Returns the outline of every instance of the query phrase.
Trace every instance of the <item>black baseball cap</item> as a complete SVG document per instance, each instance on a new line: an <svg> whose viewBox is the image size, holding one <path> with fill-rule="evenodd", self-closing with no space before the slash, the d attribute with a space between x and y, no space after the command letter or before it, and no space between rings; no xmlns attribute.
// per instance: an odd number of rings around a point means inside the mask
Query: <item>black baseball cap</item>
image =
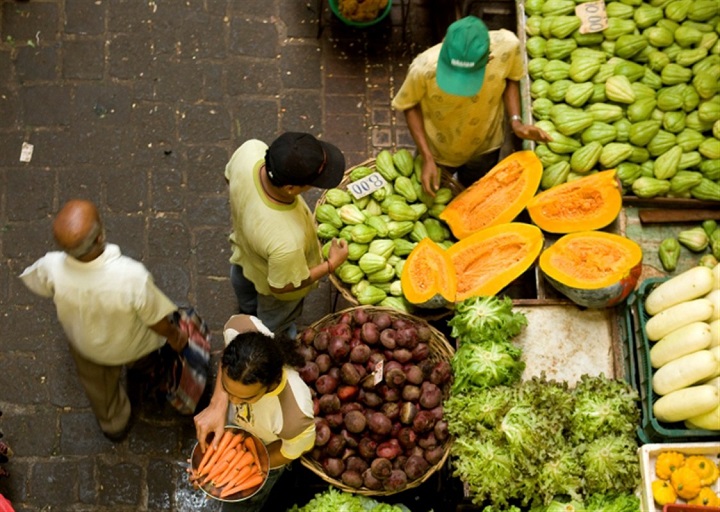
<svg viewBox="0 0 720 512"><path fill-rule="evenodd" d="M342 179L345 171L345 159L341 151L334 145L317 139L310 134L298 132L287 132L275 139L266 152L265 162L267 173L274 185L278 186L291 185L304 186L308 185L324 189L328 189L336 187Z"/></svg>

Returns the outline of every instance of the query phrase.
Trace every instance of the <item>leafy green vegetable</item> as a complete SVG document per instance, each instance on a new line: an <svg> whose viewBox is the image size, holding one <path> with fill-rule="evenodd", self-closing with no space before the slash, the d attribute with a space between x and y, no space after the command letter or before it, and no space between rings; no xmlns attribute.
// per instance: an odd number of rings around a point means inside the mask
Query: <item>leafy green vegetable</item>
<svg viewBox="0 0 720 512"><path fill-rule="evenodd" d="M578 440L592 441L601 436L612 434L625 434L632 435L640 419L640 411L636 404L639 399L637 392L630 387L626 382L597 376L583 375L575 387L575 406L571 421L571 433Z"/></svg>
<svg viewBox="0 0 720 512"><path fill-rule="evenodd" d="M403 505L393 505L385 503L381 503L373 499L363 496L346 493L331 487L326 491L316 494L305 506L301 507L295 505L286 512L409 512L409 509Z"/></svg>
<svg viewBox="0 0 720 512"><path fill-rule="evenodd" d="M588 497L585 502L586 508L586 512L641 512L640 507L640 499L635 495L631 493L624 493L622 494L609 495L603 494L595 494Z"/></svg>
<svg viewBox="0 0 720 512"><path fill-rule="evenodd" d="M581 459L585 470L585 486L588 493L628 493L635 489L639 480L640 471L638 458L636 454L637 446L633 438L627 435L609 435L598 438L585 446Z"/></svg>
<svg viewBox="0 0 720 512"><path fill-rule="evenodd" d="M508 408L511 401L515 400L516 394L515 389L507 386L499 386L491 388L472 388L466 393L453 395L443 403L443 417L448 423L449 431L454 435L473 434L495 428L499 424Z"/></svg>
<svg viewBox="0 0 720 512"><path fill-rule="evenodd" d="M480 388L512 384L519 381L526 364L520 360L523 351L507 341L491 341L483 344L467 343L461 343L451 361L454 378L452 388L453 393L463 392L475 385Z"/></svg>
<svg viewBox="0 0 720 512"><path fill-rule="evenodd" d="M527 319L524 314L512 311L512 301L509 297L499 298L495 296L488 296L484 297L472 297L464 300L456 305L453 317L447 324L452 327L451 336L461 341L466 342L502 341L508 340L519 334L524 326L527 325Z"/></svg>
<svg viewBox="0 0 720 512"><path fill-rule="evenodd" d="M543 497L545 501L549 500L556 496L565 495L569 496L576 500L581 499L581 494L583 486L582 476L583 474L583 469L580 464L578 455L573 448L563 443L558 448L555 456L549 458L541 465L537 480L538 494Z"/></svg>

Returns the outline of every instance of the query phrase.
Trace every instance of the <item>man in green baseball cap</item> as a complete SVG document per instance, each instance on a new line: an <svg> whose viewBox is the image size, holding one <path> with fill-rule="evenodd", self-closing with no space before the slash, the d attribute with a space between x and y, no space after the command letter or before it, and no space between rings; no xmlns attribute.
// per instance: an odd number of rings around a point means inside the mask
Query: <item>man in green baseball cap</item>
<svg viewBox="0 0 720 512"><path fill-rule="evenodd" d="M501 147L504 142L508 123L518 138L546 142L550 140L550 136L540 128L522 123L518 81L526 74L519 41L516 35L505 29L490 31L482 20L474 16L467 16L451 24L443 41L418 55L410 65L407 77L392 102L393 108L404 112L409 130L423 159L422 181L424 189L433 196L439 185L438 163L457 175L458 180L467 187L488 172L499 160Z"/></svg>

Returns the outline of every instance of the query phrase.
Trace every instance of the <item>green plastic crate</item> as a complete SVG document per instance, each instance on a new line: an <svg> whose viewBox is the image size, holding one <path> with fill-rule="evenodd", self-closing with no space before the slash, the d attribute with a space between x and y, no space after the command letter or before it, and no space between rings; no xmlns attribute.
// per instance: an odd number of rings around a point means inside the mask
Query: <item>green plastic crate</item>
<svg viewBox="0 0 720 512"><path fill-rule="evenodd" d="M650 278L643 281L637 291L628 298L626 312L634 316L634 321L627 324L633 326L634 333L628 336L628 340L635 352L636 356L637 371L635 376L637 389L641 397L642 413L641 424L636 431L641 443L692 442L712 441L717 439L719 432L701 429L687 429L682 422L676 423L661 423L655 418L652 407L658 396L653 392L652 385L653 369L650 362L649 353L651 346L645 334L645 325L650 316L644 309L644 303L647 296L653 289L669 278Z"/></svg>

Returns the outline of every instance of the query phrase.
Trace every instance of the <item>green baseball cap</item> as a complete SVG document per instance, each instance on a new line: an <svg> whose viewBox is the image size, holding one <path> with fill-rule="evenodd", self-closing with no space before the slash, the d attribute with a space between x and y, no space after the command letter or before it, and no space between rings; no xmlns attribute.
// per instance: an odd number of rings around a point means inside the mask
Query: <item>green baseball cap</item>
<svg viewBox="0 0 720 512"><path fill-rule="evenodd" d="M443 41L437 66L436 79L439 87L446 93L456 95L469 97L475 95L481 88L484 80L485 70L490 54L490 46L489 31L483 21L474 16L468 16L451 24Z"/></svg>

